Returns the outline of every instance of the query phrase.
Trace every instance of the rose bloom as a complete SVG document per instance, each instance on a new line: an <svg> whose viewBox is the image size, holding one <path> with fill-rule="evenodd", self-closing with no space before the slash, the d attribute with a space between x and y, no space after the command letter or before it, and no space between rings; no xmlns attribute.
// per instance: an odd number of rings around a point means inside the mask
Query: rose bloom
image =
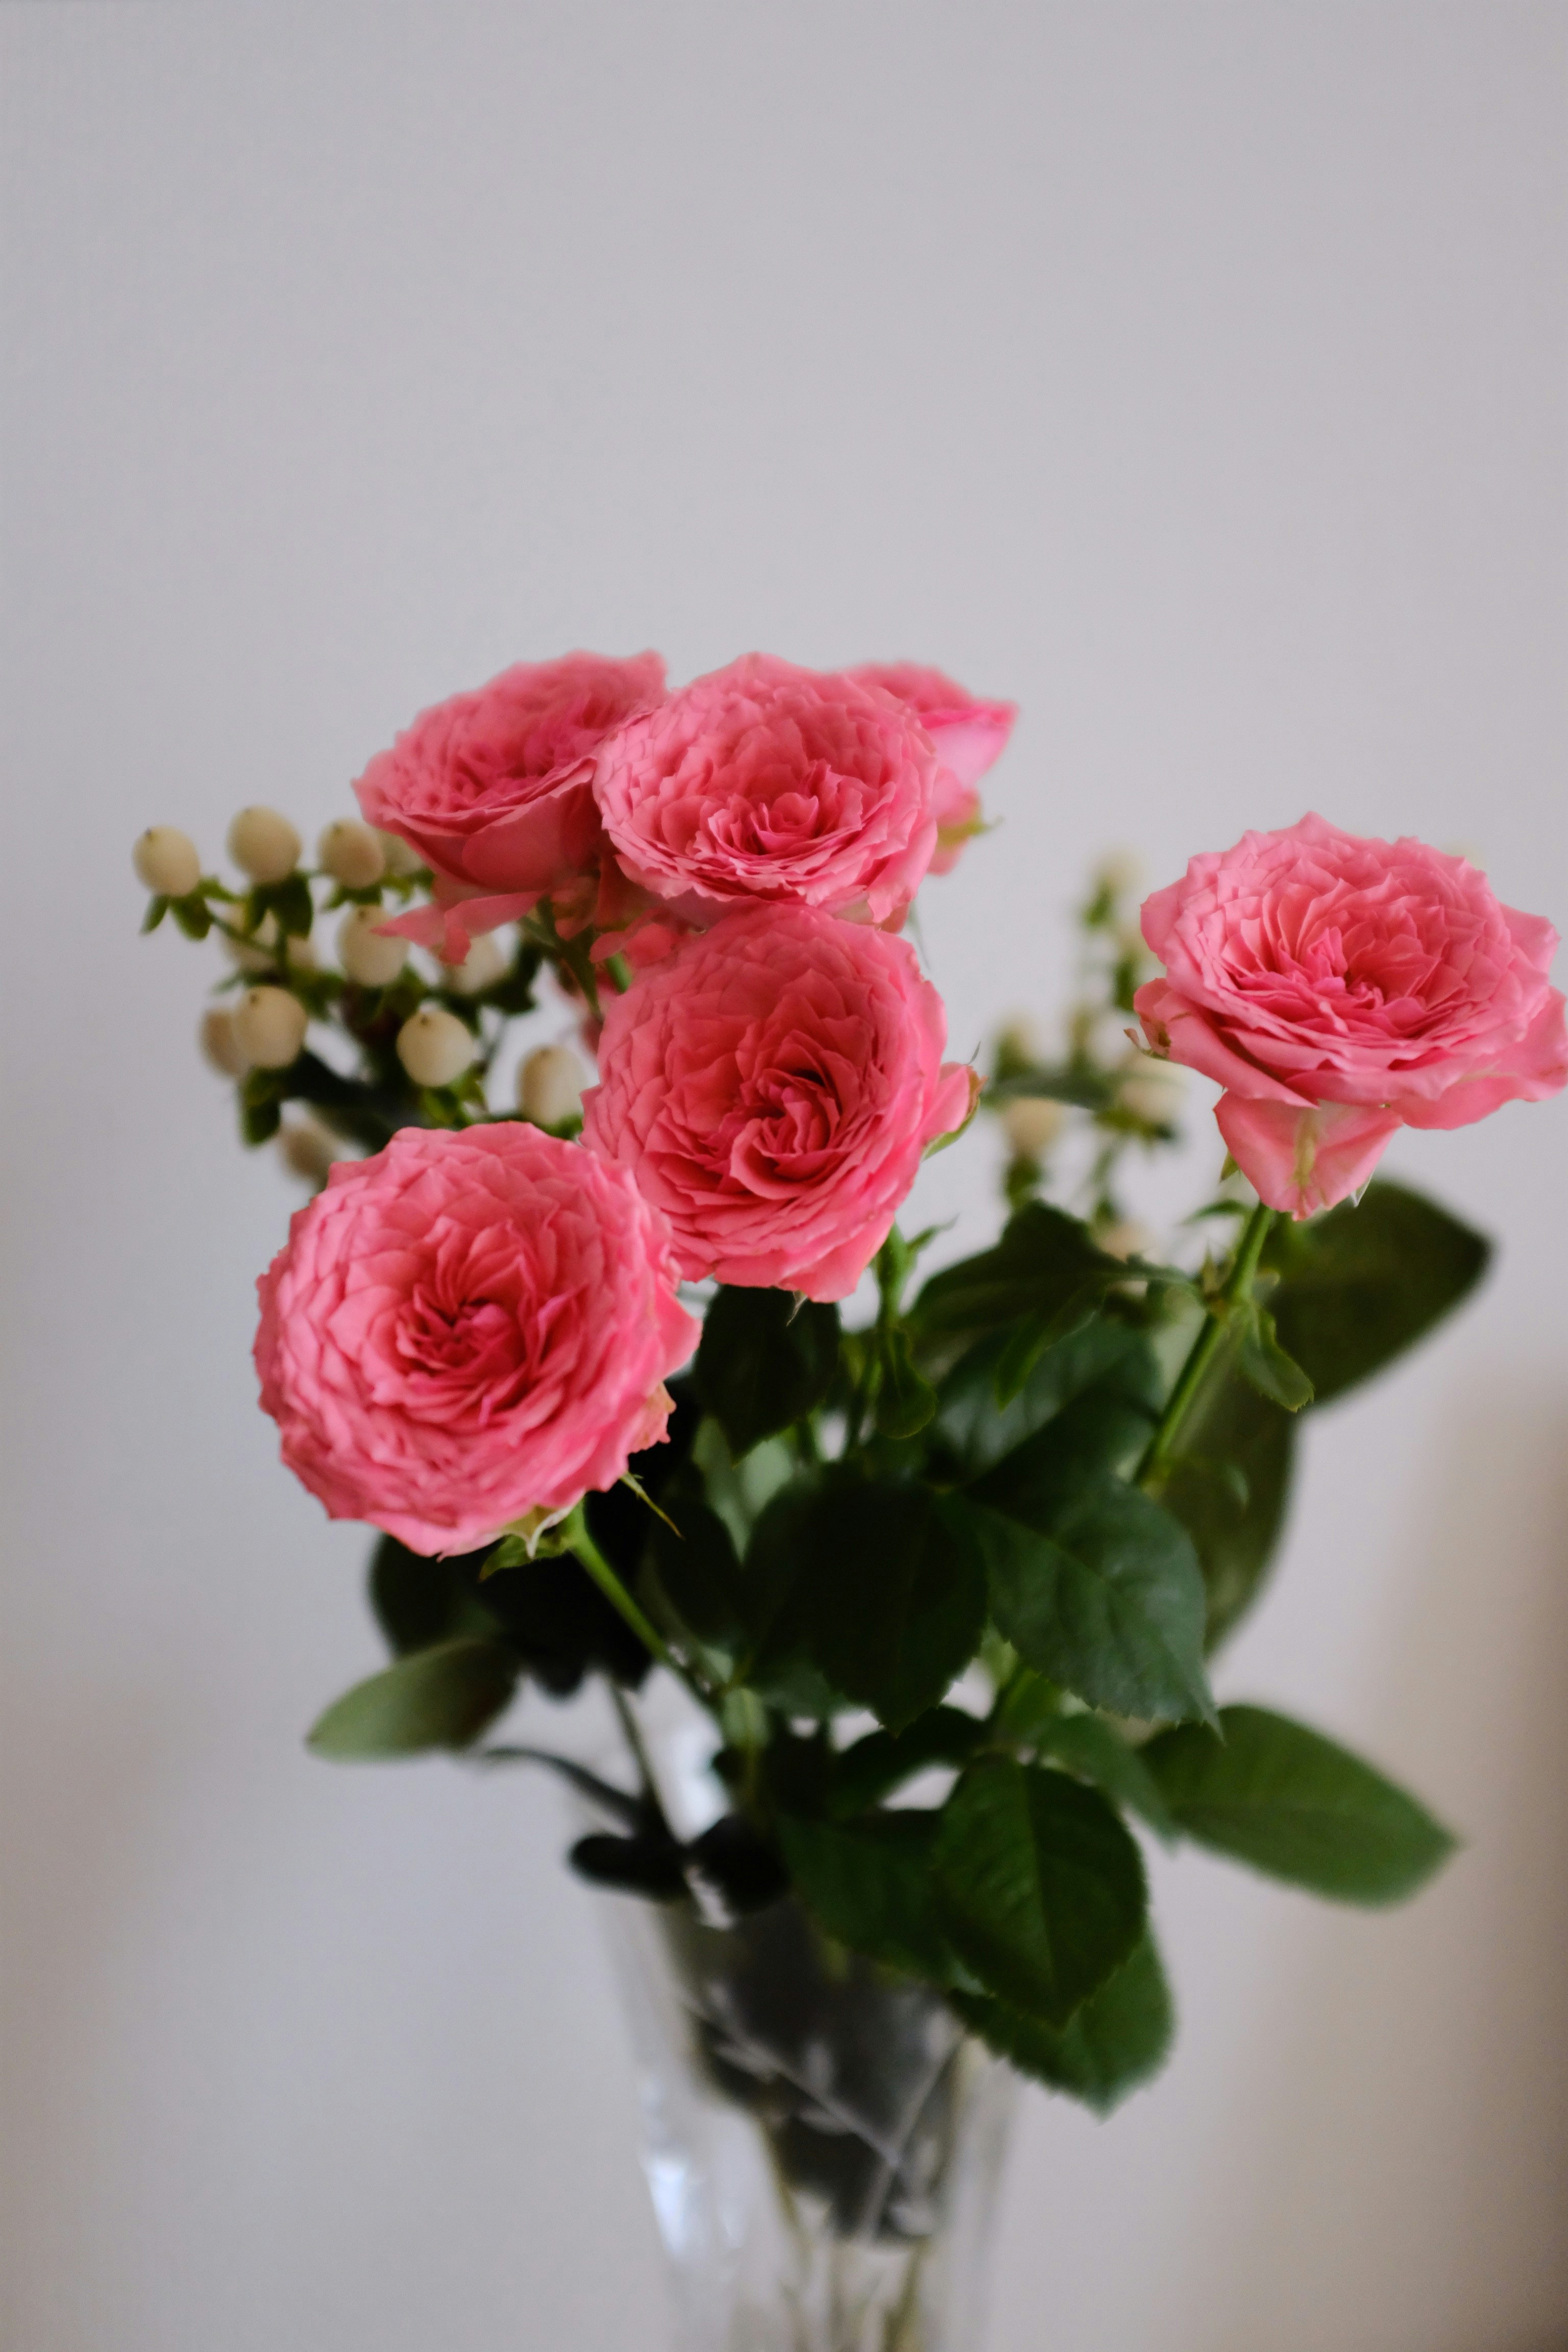
<svg viewBox="0 0 1568 2352"><path fill-rule="evenodd" d="M982 828L982 809L977 782L1005 750L1017 717L1017 706L1010 702L979 700L939 670L908 663L861 665L847 674L858 682L889 692L916 713L934 745L941 764L933 809L938 829L937 845L929 871L939 876L952 870L965 843Z"/></svg>
<svg viewBox="0 0 1568 2352"><path fill-rule="evenodd" d="M599 1054L603 1082L585 1095L584 1141L601 1158L626 1168L668 1223L683 1275L746 1286L780 1286L825 1301L846 1297L886 1237L928 1144L963 1123L973 1105L973 1072L942 1061L946 1020L938 992L921 977L911 948L887 934L799 907L750 908L688 939L608 1006Z"/></svg>
<svg viewBox="0 0 1568 2352"><path fill-rule="evenodd" d="M288 1243L258 1284L262 1315L255 1349L263 1407L280 1425L283 1458L333 1517L370 1521L422 1554L469 1549L531 1510L563 1511L588 1490L612 1487L633 1453L663 1438L670 1401L662 1381L691 1356L699 1328L679 1306L668 1236L625 1172L526 1124L505 1122L458 1131L404 1129L372 1160L335 1163L325 1190L293 1217Z"/></svg>
<svg viewBox="0 0 1568 2352"><path fill-rule="evenodd" d="M455 910L451 925L425 908L387 926L461 961L471 935L526 912L545 894L584 889L598 869L603 838L591 782L594 756L607 732L663 696L664 663L652 652L625 660L578 652L546 663L515 665L476 691L462 693L424 712L369 764L354 789L366 819L412 845L436 875L437 908Z"/></svg>
<svg viewBox="0 0 1568 2352"><path fill-rule="evenodd" d="M1247 835L1230 851L1194 857L1183 879L1149 898L1142 909L1142 934L1166 972L1138 990L1134 1002L1152 1050L1204 1072L1226 1087L1215 1114L1230 1154L1267 1204L1302 1218L1361 1188L1399 1127L1454 1129L1482 1118L1507 1101L1549 1097L1568 1081L1563 997L1546 980L1558 936L1545 920L1502 906L1473 866L1408 837L1392 843L1352 836L1312 814L1283 832Z"/></svg>
<svg viewBox="0 0 1568 2352"><path fill-rule="evenodd" d="M936 846L937 757L920 719L894 698L847 677L805 669L755 653L692 683L628 723L604 744L596 763L595 793L617 859L630 878L695 924L710 922L728 908L766 898L864 915L876 923L901 920Z"/></svg>

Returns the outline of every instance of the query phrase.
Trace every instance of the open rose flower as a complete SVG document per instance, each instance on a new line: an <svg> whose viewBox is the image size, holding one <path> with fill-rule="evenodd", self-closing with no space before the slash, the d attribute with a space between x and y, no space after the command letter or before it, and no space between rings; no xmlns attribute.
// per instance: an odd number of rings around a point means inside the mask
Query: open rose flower
<svg viewBox="0 0 1568 2352"><path fill-rule="evenodd" d="M405 1129L374 1159L335 1164L325 1190L293 1217L288 1243L258 1285L262 1314L255 1349L263 1407L280 1425L283 1458L333 1517L370 1521L423 1554L467 1550L536 1508L556 1513L619 1479L630 1454L663 1438L670 1401L662 1382L692 1354L699 1328L676 1300L677 1272L660 1223L623 1171L528 1125L500 1122L460 1132Z"/></svg>
<svg viewBox="0 0 1568 2352"><path fill-rule="evenodd" d="M938 829L937 845L929 871L938 876L952 870L965 843L982 828L982 812L977 782L1005 748L1017 717L1017 706L1010 702L979 700L939 670L910 663L861 665L847 674L860 683L889 692L916 713L933 743L941 764L933 809Z"/></svg>
<svg viewBox="0 0 1568 2352"><path fill-rule="evenodd" d="M686 940L608 1007L599 1055L603 1082L586 1095L584 1140L594 1152L627 1169L667 1222L683 1275L736 1285L795 1289L820 1301L846 1297L886 1237L928 1144L962 1123L972 1107L973 1075L964 1065L943 1065L944 1008L904 941L803 907L748 909Z"/></svg>
<svg viewBox="0 0 1568 2352"><path fill-rule="evenodd" d="M603 838L591 782L594 757L607 732L663 696L665 665L654 653L620 660L579 651L550 662L515 665L475 691L462 693L425 711L368 767L354 787L366 819L411 844L436 876L437 908L420 909L384 926L462 961L472 935L527 912L546 893L586 893L598 871Z"/></svg>
<svg viewBox="0 0 1568 2352"><path fill-rule="evenodd" d="M1311 814L1284 832L1247 835L1231 851L1193 858L1184 878L1149 898L1142 909L1143 936L1166 973L1138 990L1134 1003L1153 1051L1202 1071L1226 1087L1215 1112L1228 1150L1266 1203L1301 1218L1359 1190L1399 1127L1451 1129L1475 1121L1510 1100L1544 1098L1568 1082L1564 1000L1546 978L1558 938L1547 921L1502 906L1473 866L1408 837L1391 843L1350 835Z"/></svg>
<svg viewBox="0 0 1568 2352"><path fill-rule="evenodd" d="M621 866L632 880L699 925L729 908L763 899L863 915L877 924L900 920L930 864L936 844L937 757L920 719L892 697L843 676L816 672L756 653L697 680L619 730L604 746L596 764L595 789L605 825Z"/></svg>

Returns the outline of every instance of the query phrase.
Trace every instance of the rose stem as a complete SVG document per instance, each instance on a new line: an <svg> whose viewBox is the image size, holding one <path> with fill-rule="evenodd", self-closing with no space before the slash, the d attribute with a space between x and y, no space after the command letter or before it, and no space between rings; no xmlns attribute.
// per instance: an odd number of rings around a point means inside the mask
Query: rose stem
<svg viewBox="0 0 1568 2352"><path fill-rule="evenodd" d="M605 1675L605 1681L615 1710L642 1783L646 1800L662 1827L668 1831L668 1820L659 1794L651 1762L630 1702L612 1675Z"/></svg>
<svg viewBox="0 0 1568 2352"><path fill-rule="evenodd" d="M696 1676L678 1659L597 1548L587 1530L585 1512L580 1504L573 1514L568 1539L565 1545L582 1563L607 1600L658 1661L679 1679L707 1712L713 1713L711 1696Z"/></svg>
<svg viewBox="0 0 1568 2352"><path fill-rule="evenodd" d="M1212 1360L1226 1334L1223 1315L1211 1307L1190 1349L1135 1475L1134 1484L1148 1485L1167 1465L1175 1441ZM1276 1213L1261 1202L1251 1212L1237 1245L1232 1266L1220 1294L1219 1307L1226 1307L1250 1295L1261 1252Z"/></svg>

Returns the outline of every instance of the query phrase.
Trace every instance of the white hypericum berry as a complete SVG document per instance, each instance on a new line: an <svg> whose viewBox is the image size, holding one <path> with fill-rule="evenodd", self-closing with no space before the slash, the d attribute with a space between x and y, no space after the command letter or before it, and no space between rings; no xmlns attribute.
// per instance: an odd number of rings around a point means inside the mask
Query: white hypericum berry
<svg viewBox="0 0 1568 2352"><path fill-rule="evenodd" d="M234 1010L228 1006L214 1005L204 1013L198 1031L198 1039L203 1055L212 1067L222 1075L237 1079L244 1076L250 1065L247 1055L239 1044Z"/></svg>
<svg viewBox="0 0 1568 2352"><path fill-rule="evenodd" d="M575 1055L564 1045L542 1045L527 1055L518 1068L517 1100L523 1116L542 1127L554 1129L580 1115L585 1074Z"/></svg>
<svg viewBox="0 0 1568 2352"><path fill-rule="evenodd" d="M345 975L359 986L376 989L392 984L402 972L408 952L408 941L397 936L379 936L376 927L388 919L381 908L363 905L350 909L339 929L337 940L339 956Z"/></svg>
<svg viewBox="0 0 1568 2352"><path fill-rule="evenodd" d="M288 990L264 985L247 990L238 1001L234 1016L236 1042L251 1064L261 1068L281 1068L289 1066L300 1055L309 1022L305 1007Z"/></svg>
<svg viewBox="0 0 1568 2352"><path fill-rule="evenodd" d="M381 880L388 866L381 835L373 827L358 819L339 819L327 825L318 841L318 861L321 869L342 886L352 889L364 888Z"/></svg>
<svg viewBox="0 0 1568 2352"><path fill-rule="evenodd" d="M1144 877L1142 863L1136 854L1125 849L1107 854L1095 867L1092 877L1095 887L1114 898L1134 893L1141 887Z"/></svg>
<svg viewBox="0 0 1568 2352"><path fill-rule="evenodd" d="M1146 1255L1152 1241L1148 1228L1137 1220L1118 1218L1095 1232L1094 1238L1100 1248L1109 1256L1121 1260Z"/></svg>
<svg viewBox="0 0 1568 2352"><path fill-rule="evenodd" d="M316 1120L293 1119L281 1126L276 1138L280 1157L290 1173L317 1187L323 1185L340 1151L335 1140Z"/></svg>
<svg viewBox="0 0 1568 2352"><path fill-rule="evenodd" d="M1038 1159L1047 1151L1058 1137L1066 1118L1066 1108L1057 1100L1042 1097L1021 1097L1006 1103L1001 1113L1001 1123L1012 1151L1020 1158Z"/></svg>
<svg viewBox="0 0 1568 2352"><path fill-rule="evenodd" d="M1156 1124L1169 1124L1175 1117L1179 1107L1180 1083L1166 1068L1149 1066L1135 1068L1121 1082L1117 1097L1121 1108L1136 1118Z"/></svg>
<svg viewBox="0 0 1568 2352"><path fill-rule="evenodd" d="M240 870L257 883L275 883L285 879L297 866L301 848L300 837L292 824L282 814L260 804L243 808L234 818L227 834L227 853Z"/></svg>
<svg viewBox="0 0 1568 2352"><path fill-rule="evenodd" d="M473 940L468 956L460 965L444 968L444 983L450 990L463 995L478 994L499 981L506 970L509 960L503 943L493 934L484 934Z"/></svg>
<svg viewBox="0 0 1568 2352"><path fill-rule="evenodd" d="M399 836L384 830L377 829L387 872L395 877L410 877L423 870L424 861L419 853Z"/></svg>
<svg viewBox="0 0 1568 2352"><path fill-rule="evenodd" d="M471 1066L477 1046L472 1034L458 1016L441 1008L426 1006L413 1015L400 1029L396 1041L396 1051L408 1076L420 1087L437 1088L450 1086Z"/></svg>
<svg viewBox="0 0 1568 2352"><path fill-rule="evenodd" d="M132 852L134 868L139 879L149 891L170 897L184 897L194 890L201 877L200 855L189 835L172 826L151 826L136 838Z"/></svg>

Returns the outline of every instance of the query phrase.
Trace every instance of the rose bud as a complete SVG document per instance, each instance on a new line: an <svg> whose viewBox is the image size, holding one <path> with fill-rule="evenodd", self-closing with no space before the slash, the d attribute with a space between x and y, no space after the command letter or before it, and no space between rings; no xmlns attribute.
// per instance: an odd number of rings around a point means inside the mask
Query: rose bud
<svg viewBox="0 0 1568 2352"><path fill-rule="evenodd" d="M384 919L381 908L363 905L350 909L337 931L338 954L345 975L358 986L379 989L393 984L403 971L409 950L405 940L382 933L377 928Z"/></svg>
<svg viewBox="0 0 1568 2352"><path fill-rule="evenodd" d="M1148 1228L1136 1219L1114 1219L1095 1231L1094 1238L1099 1246L1107 1255L1123 1261L1146 1255L1152 1240Z"/></svg>
<svg viewBox="0 0 1568 2352"><path fill-rule="evenodd" d="M492 934L485 934L474 940L462 963L444 969L441 979L446 987L464 996L477 995L496 983L504 975L509 960L504 944Z"/></svg>
<svg viewBox="0 0 1568 2352"><path fill-rule="evenodd" d="M151 826L136 838L132 854L136 875L147 889L162 896L182 898L193 891L201 878L200 857L195 844L182 830L169 826Z"/></svg>
<svg viewBox="0 0 1568 2352"><path fill-rule="evenodd" d="M205 1013L199 1026L198 1038L203 1055L212 1067L220 1074L237 1079L243 1076L250 1065L248 1057L239 1044L234 1010L228 1006L214 1005Z"/></svg>
<svg viewBox="0 0 1568 2352"><path fill-rule="evenodd" d="M347 888L363 888L381 881L387 866L381 835L371 826L357 819L339 819L326 826L318 841L318 862L322 870Z"/></svg>
<svg viewBox="0 0 1568 2352"><path fill-rule="evenodd" d="M555 1129L580 1116L585 1074L576 1056L565 1046L551 1045L538 1047L526 1055L518 1069L517 1101L524 1117L543 1128Z"/></svg>
<svg viewBox="0 0 1568 2352"><path fill-rule="evenodd" d="M308 1024L307 1010L290 992L273 986L262 985L245 991L236 1008L234 1019L236 1043L252 1065L261 1068L283 1068L295 1062L302 1047Z"/></svg>
<svg viewBox="0 0 1568 2352"><path fill-rule="evenodd" d="M396 835L379 827L373 827L382 849L386 873L395 877L410 879L424 870L424 861L417 850Z"/></svg>
<svg viewBox="0 0 1568 2352"><path fill-rule="evenodd" d="M437 1089L452 1085L472 1065L477 1045L471 1032L458 1016L444 1009L426 1006L413 1015L399 1030L395 1051L410 1078L418 1086Z"/></svg>
<svg viewBox="0 0 1568 2352"><path fill-rule="evenodd" d="M233 820L227 834L227 851L235 865L253 881L265 884L282 881L296 868L301 849L300 836L287 818L278 812L259 804L242 809Z"/></svg>
<svg viewBox="0 0 1568 2352"><path fill-rule="evenodd" d="M1032 1160L1041 1158L1058 1139L1066 1119L1066 1107L1054 1099L1032 1096L1007 1101L1001 1112L1001 1125L1014 1155Z"/></svg>

